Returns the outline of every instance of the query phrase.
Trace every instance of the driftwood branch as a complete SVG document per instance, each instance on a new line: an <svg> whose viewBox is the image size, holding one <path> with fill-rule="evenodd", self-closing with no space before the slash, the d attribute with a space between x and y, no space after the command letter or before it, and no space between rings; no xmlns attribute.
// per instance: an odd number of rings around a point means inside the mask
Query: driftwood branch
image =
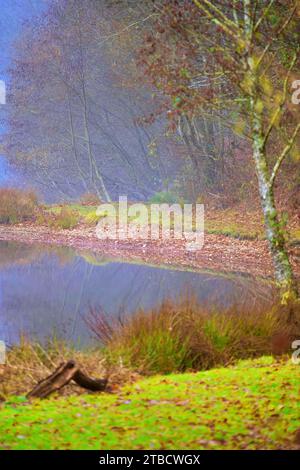
<svg viewBox="0 0 300 470"><path fill-rule="evenodd" d="M85 374L80 370L77 370L77 371L74 376L73 379L78 385L86 389L93 391L103 391L105 390L108 383L108 379L95 379L91 378Z"/></svg>
<svg viewBox="0 0 300 470"><path fill-rule="evenodd" d="M52 393L60 389L69 384L71 380L75 381L79 386L92 391L101 391L105 390L109 379L95 379L91 378L81 371L75 361L71 360L61 364L52 374L41 381L28 393L27 398L34 397L44 398L48 396Z"/></svg>

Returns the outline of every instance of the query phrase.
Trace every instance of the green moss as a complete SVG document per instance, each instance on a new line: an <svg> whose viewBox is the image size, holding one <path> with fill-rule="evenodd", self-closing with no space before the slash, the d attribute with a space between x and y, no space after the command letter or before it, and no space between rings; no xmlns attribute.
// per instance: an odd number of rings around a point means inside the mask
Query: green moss
<svg viewBox="0 0 300 470"><path fill-rule="evenodd" d="M29 402L20 397L12 399L1 406L0 413L0 449L191 449L273 449L294 447L294 436L299 424L300 409L298 392L299 382L299 366L293 365L291 361L277 362L270 358L263 358L258 360L244 361L231 368L215 369L203 372L151 377L125 387L117 394L94 394L64 398L54 398Z"/></svg>

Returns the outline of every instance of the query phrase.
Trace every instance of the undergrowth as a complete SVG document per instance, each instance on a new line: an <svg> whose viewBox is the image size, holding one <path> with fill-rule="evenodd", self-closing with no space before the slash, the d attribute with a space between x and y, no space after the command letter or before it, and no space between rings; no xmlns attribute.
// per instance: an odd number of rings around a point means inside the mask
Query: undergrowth
<svg viewBox="0 0 300 470"><path fill-rule="evenodd" d="M300 336L300 311L299 306L294 309L294 319L290 323L288 310L280 307L259 308L231 307L221 313L213 309L208 309L202 306L193 298L184 298L178 302L165 301L160 306L149 311L139 310L132 315L124 315L118 318L112 318L99 309L92 309L87 317L87 323L104 348L104 352L109 363L117 363L121 361L125 366L146 374L175 372L189 370L202 370L221 365L228 365L239 359L251 358L269 354L282 354L290 351L292 341Z"/></svg>

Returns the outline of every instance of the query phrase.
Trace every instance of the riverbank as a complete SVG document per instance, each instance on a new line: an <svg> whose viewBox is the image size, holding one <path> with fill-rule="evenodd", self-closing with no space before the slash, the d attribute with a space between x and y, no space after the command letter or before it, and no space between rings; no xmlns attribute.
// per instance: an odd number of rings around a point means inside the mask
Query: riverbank
<svg viewBox="0 0 300 470"><path fill-rule="evenodd" d="M89 394L29 401L22 397L11 398L0 406L0 449L8 449L152 449L300 449L299 426L298 365L293 364L290 358L274 359L267 356L259 359L242 361L235 366L194 373L177 374L140 379L134 383L126 385L114 393Z"/></svg>
<svg viewBox="0 0 300 470"><path fill-rule="evenodd" d="M69 246L79 251L90 251L107 257L157 265L170 265L177 267L199 269L209 269L224 272L234 272L250 274L254 276L273 277L273 268L267 241L260 239L241 239L228 235L209 233L205 233L205 242L202 249L194 251L187 251L185 242L181 240L119 240L113 239L99 240L96 235L95 228L82 224L70 230L54 229L29 223L23 223L12 225L0 225L0 240L24 242L30 244L40 244L64 246ZM299 247L290 246L291 261L296 274L300 276Z"/></svg>

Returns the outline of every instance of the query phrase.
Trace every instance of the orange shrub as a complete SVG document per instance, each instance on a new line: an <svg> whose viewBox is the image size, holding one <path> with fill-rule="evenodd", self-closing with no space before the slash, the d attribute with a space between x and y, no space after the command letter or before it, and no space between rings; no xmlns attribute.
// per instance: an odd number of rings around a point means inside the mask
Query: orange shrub
<svg viewBox="0 0 300 470"><path fill-rule="evenodd" d="M23 221L30 220L34 218L35 212L38 206L38 200L37 196L34 191L30 190L23 190L12 188L0 188L0 223L5 224L11 224L18 223Z"/></svg>

